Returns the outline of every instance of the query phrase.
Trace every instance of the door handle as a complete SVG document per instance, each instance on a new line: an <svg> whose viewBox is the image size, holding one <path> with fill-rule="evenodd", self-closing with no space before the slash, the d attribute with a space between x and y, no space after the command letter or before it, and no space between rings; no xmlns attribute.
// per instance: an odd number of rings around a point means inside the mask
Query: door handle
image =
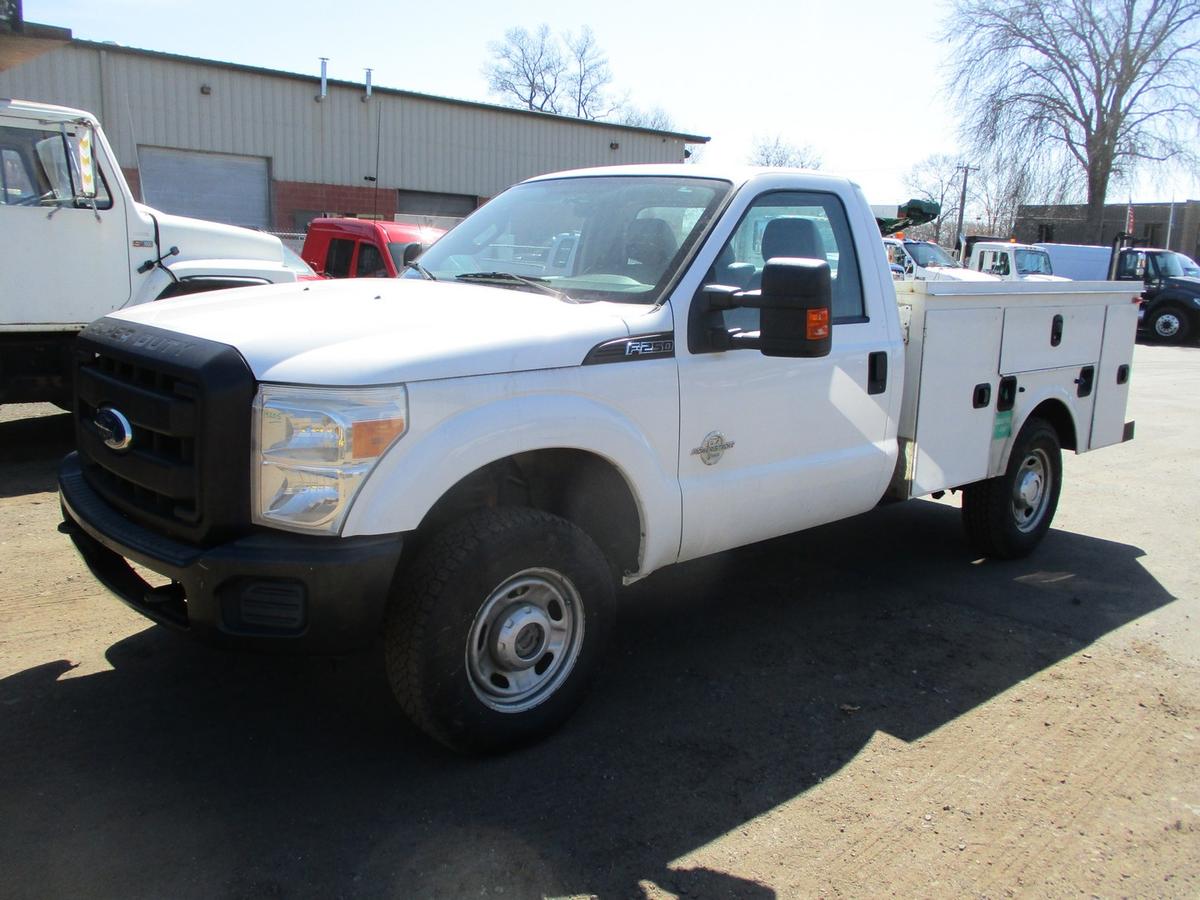
<svg viewBox="0 0 1200 900"><path fill-rule="evenodd" d="M870 354L868 360L868 382L867 387L869 396L886 392L887 382L888 356L886 351L875 351Z"/></svg>

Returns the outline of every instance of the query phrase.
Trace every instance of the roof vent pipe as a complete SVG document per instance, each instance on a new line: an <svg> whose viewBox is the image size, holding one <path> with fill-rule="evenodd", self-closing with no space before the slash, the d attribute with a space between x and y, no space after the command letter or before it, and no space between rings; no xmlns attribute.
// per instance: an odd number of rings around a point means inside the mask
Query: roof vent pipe
<svg viewBox="0 0 1200 900"><path fill-rule="evenodd" d="M365 68L365 95L359 99L366 103L372 96L372 68Z"/></svg>
<svg viewBox="0 0 1200 900"><path fill-rule="evenodd" d="M328 58L320 57L321 68L320 93L314 98L318 102L323 101L328 96L327 83L327 68Z"/></svg>

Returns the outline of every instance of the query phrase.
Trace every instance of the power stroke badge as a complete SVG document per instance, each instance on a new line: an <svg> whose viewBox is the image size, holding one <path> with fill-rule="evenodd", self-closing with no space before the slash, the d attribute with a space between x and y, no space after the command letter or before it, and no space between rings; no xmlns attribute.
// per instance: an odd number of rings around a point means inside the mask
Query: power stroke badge
<svg viewBox="0 0 1200 900"><path fill-rule="evenodd" d="M734 447L736 442L726 441L723 434L719 432L710 432L704 439L699 447L692 449L691 455L698 456L705 465L711 466L716 464L723 456L725 451Z"/></svg>

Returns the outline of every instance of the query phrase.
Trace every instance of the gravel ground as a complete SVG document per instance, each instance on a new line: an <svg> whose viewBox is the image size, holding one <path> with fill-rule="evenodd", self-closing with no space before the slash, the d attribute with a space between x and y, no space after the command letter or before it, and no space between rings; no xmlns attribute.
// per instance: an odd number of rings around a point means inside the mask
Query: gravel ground
<svg viewBox="0 0 1200 900"><path fill-rule="evenodd" d="M1009 564L976 560L965 546L953 498L889 506L854 519L665 571L622 594L622 618L596 691L563 731L538 746L500 758L464 761L426 742L396 712L374 654L336 660L262 657L210 650L148 623L100 589L61 534L53 470L71 443L68 417L47 406L0 407L0 897L584 896L623 897L1200 896L1200 644L1199 640L1200 348L1137 348L1130 413L1139 422L1135 442L1065 461L1065 484L1055 528L1033 558Z"/></svg>

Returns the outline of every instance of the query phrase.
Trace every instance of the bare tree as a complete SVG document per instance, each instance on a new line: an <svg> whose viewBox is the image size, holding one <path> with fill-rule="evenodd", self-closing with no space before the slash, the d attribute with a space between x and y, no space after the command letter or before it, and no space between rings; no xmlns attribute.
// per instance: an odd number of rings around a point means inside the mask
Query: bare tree
<svg viewBox="0 0 1200 900"><path fill-rule="evenodd" d="M616 107L610 102L607 91L612 79L606 55L601 51L589 26L584 26L577 37L568 31L563 35L563 41L569 53L564 89L564 94L568 99L563 111L580 118L596 120L611 114Z"/></svg>
<svg viewBox="0 0 1200 900"><path fill-rule="evenodd" d="M944 36L956 46L951 61L952 92L965 114L964 135L977 153L1025 148L1037 164L1064 158L1085 174L1088 226L1097 241L1102 240L1103 207L1111 178L1131 171L1139 162L1194 159L1189 140L1200 120L1200 0L956 0Z"/></svg>
<svg viewBox="0 0 1200 900"><path fill-rule="evenodd" d="M586 119L600 119L612 114L621 104L612 100L609 93L612 77L607 58L598 45L591 28L586 26L576 35L568 31L557 38L545 23L532 33L521 27L508 29L503 40L489 43L492 60L483 70L491 92L512 105L532 110L568 115Z"/></svg>
<svg viewBox="0 0 1200 900"><path fill-rule="evenodd" d="M770 136L756 136L750 153L747 159L749 165L772 167L819 169L823 162L819 153L810 145L798 145L786 140L780 135Z"/></svg>
<svg viewBox="0 0 1200 900"><path fill-rule="evenodd" d="M562 86L568 77L567 67L557 42L551 33L548 25L543 24L532 34L523 27L508 29L503 41L490 42L488 46L494 60L484 68L490 92L499 95L514 105L531 110L556 113L560 111Z"/></svg>
<svg viewBox="0 0 1200 900"><path fill-rule="evenodd" d="M953 221L957 216L961 182L960 164L955 157L944 154L933 154L915 164L903 180L905 188L917 198L936 202L941 208L940 214L920 229L919 235L923 238L928 237L940 244L946 226L953 232Z"/></svg>
<svg viewBox="0 0 1200 900"><path fill-rule="evenodd" d="M672 131L676 128L673 117L661 106L644 109L631 105L624 105L617 115L616 121L621 124L652 129L660 131Z"/></svg>
<svg viewBox="0 0 1200 900"><path fill-rule="evenodd" d="M1010 236L1014 233L1018 208L1024 204L1053 205L1078 202L1083 190L1076 166L1063 164L1066 160L1059 160L1057 164L1031 162L1029 152L1023 148L1015 151L998 146L985 158L980 161L969 182L968 216L973 217L973 227L977 232L996 236Z"/></svg>

